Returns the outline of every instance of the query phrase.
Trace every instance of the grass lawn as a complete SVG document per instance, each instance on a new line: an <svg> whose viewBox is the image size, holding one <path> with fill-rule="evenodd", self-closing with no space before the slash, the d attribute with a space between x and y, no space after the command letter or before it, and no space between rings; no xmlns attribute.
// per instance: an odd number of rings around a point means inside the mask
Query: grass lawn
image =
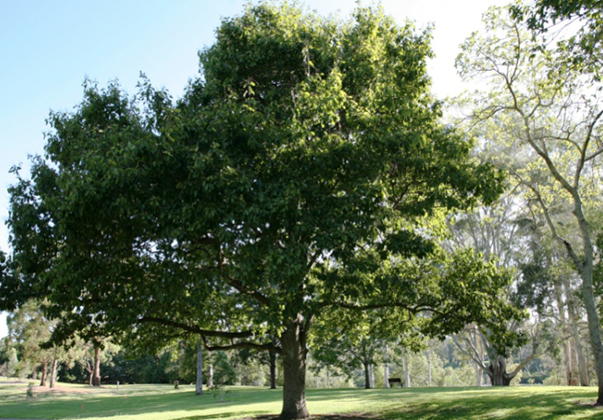
<svg viewBox="0 0 603 420"><path fill-rule="evenodd" d="M362 389L311 389L307 391L308 409L315 419L352 419L465 420L503 419L508 420L603 419L603 409L588 406L596 399L596 388L530 386L499 388L431 388L366 390ZM27 382L15 383L0 379L0 418L45 419L93 419L138 420L180 419L185 420L238 419L279 414L281 406L282 391L248 387L228 387L222 395L207 392L199 397L194 395L194 386L182 386L176 391L172 385L121 385L118 391L113 384L96 389L81 385L59 384L58 391L50 392L46 389L37 389L35 399L26 398Z"/></svg>

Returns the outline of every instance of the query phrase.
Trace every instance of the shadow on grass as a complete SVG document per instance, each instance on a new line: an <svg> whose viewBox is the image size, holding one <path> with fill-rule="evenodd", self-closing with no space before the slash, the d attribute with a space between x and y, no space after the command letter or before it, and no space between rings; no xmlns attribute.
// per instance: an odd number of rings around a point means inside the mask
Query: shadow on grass
<svg viewBox="0 0 603 420"><path fill-rule="evenodd" d="M603 418L603 410L585 405L596 400L596 389L567 388L555 389L519 387L507 388L473 388L426 388L365 390L361 389L308 389L307 396L309 404L317 403L323 406L322 413L328 412L324 407L332 408L337 414L313 414L312 420L375 420L379 419L398 420L481 420L494 418L504 420L560 420L572 416L576 419L583 417ZM55 418L91 417L104 418L126 415L137 415L143 418L145 414L156 413L165 418L184 420L204 420L234 418L241 420L275 420L282 403L282 390L233 388L224 397L224 401L220 400L220 395L207 392L197 397L192 390L149 392L137 395L130 392L112 391L105 394L77 394L69 396L46 396L33 400L26 400L22 397L9 401L0 401L0 417ZM340 413L347 408L350 413Z"/></svg>
<svg viewBox="0 0 603 420"><path fill-rule="evenodd" d="M571 416L575 418L590 417L603 418L603 410L599 407L577 403L576 400L584 401L591 398L594 403L596 392L584 392L578 389L573 389L555 391L553 390L540 393L519 388L489 388L481 391L473 390L450 393L450 400L446 402L446 396L440 396L437 401L422 401L414 403L410 402L403 407L384 409L381 418L392 420L396 419L413 420L471 420L496 418L502 420L560 420Z"/></svg>

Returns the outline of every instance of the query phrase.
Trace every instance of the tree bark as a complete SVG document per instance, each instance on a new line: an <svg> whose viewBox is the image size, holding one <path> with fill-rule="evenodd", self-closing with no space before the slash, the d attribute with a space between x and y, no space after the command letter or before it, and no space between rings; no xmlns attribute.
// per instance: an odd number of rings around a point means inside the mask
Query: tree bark
<svg viewBox="0 0 603 420"><path fill-rule="evenodd" d="M270 389L276 389L276 353L273 351L269 351L269 357L270 379Z"/></svg>
<svg viewBox="0 0 603 420"><path fill-rule="evenodd" d="M479 338L476 330L475 329L470 333L472 342L473 342L473 346L476 350L476 355L478 359L483 360L482 347L481 348L480 338ZM481 387L483 383L483 373L482 364L477 362L474 358L475 373L476 375L476 386Z"/></svg>
<svg viewBox="0 0 603 420"><path fill-rule="evenodd" d="M406 350L403 350L402 359L402 366L404 375L405 387L410 388L411 386L411 380L410 376L408 360L407 359Z"/></svg>
<svg viewBox="0 0 603 420"><path fill-rule="evenodd" d="M90 364L90 362L87 358L86 362L86 366L85 368L88 374L88 384L89 386L93 386L93 372L94 372Z"/></svg>
<svg viewBox="0 0 603 420"><path fill-rule="evenodd" d="M200 339L197 343L197 361L196 384L196 395L201 395L203 391L202 383L203 371L203 360L202 343Z"/></svg>
<svg viewBox="0 0 603 420"><path fill-rule="evenodd" d="M50 383L49 388L53 388L55 387L56 375L58 360L59 359L54 358L52 362L52 365L50 379Z"/></svg>
<svg viewBox="0 0 603 420"><path fill-rule="evenodd" d="M429 347L427 352L428 364L428 386L431 387L432 385L432 353L431 344L430 342Z"/></svg>
<svg viewBox="0 0 603 420"><path fill-rule="evenodd" d="M573 258L582 280L582 291L583 301L587 316L590 340L595 361L595 370L597 375L598 387L598 394L596 405L603 406L603 343L601 335L600 322L596 304L593 283L593 267L594 247L592 242L590 228L583 212L582 202L576 188L571 191L574 201L574 208L573 212L580 228L581 237L583 244L583 256L581 261L579 258ZM567 244L566 248L572 257L571 251L571 245Z"/></svg>
<svg viewBox="0 0 603 420"><path fill-rule="evenodd" d="M569 329L573 338L575 350L577 358L580 383L581 386L590 386L590 380L588 371L588 367L582 345L578 325L578 317L576 314L576 306L577 304L574 298L569 298L571 296L574 297L569 283L569 279L565 278L564 281L565 292L569 299L567 304L568 309Z"/></svg>
<svg viewBox="0 0 603 420"><path fill-rule="evenodd" d="M389 367L388 363L384 363L384 386L385 388L389 388Z"/></svg>
<svg viewBox="0 0 603 420"><path fill-rule="evenodd" d="M499 356L496 360L491 360L488 369L487 373L491 380L492 386L509 386L511 381L514 376L510 376L506 371L506 361L504 357Z"/></svg>
<svg viewBox="0 0 603 420"><path fill-rule="evenodd" d="M101 386L100 367L100 346L95 346L94 349L94 355L93 382L93 386L99 387Z"/></svg>
<svg viewBox="0 0 603 420"><path fill-rule="evenodd" d="M43 360L42 362L41 373L41 377L40 386L46 386L47 372L47 364L48 364L46 360Z"/></svg>
<svg viewBox="0 0 603 420"><path fill-rule="evenodd" d="M385 388L389 388L389 364L388 366L389 350L388 345L385 345L385 349L384 368L384 386Z"/></svg>
<svg viewBox="0 0 603 420"><path fill-rule="evenodd" d="M306 343L307 333L304 329L302 316L299 313L295 319L287 325L281 336L284 380L283 395L283 405L280 420L305 419L309 417L309 413L306 406L305 385L306 361L307 352L306 347Z"/></svg>
<svg viewBox="0 0 603 420"><path fill-rule="evenodd" d="M588 325L591 344L595 361L595 368L597 376L598 386L598 395L596 405L603 406L603 342L601 336L599 317L597 311L592 280L592 260L590 260L591 264L585 264L584 268L581 273L583 281L583 298L585 307L587 314Z"/></svg>
<svg viewBox="0 0 603 420"><path fill-rule="evenodd" d="M555 281L554 287L558 310L559 318L564 336L568 337L566 341L563 343L562 348L564 361L566 374L566 385L570 386L572 385L573 369L571 357L571 343L569 339L569 330L566 315L567 298L564 303L563 292L559 283ZM566 294L569 300L569 295L566 287Z"/></svg>
<svg viewBox="0 0 603 420"><path fill-rule="evenodd" d="M209 372L207 384L208 387L213 387L214 385L213 380L214 372L213 367L213 363L211 363L211 359L210 358L209 371Z"/></svg>
<svg viewBox="0 0 603 420"><path fill-rule="evenodd" d="M367 362L363 362L364 369L365 389L370 389L370 371L369 366L371 365Z"/></svg>

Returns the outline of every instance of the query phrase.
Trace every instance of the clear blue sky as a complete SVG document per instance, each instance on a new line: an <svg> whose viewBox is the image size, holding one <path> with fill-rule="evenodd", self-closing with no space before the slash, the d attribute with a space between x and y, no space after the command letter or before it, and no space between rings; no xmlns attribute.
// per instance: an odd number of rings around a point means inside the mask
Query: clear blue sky
<svg viewBox="0 0 603 420"><path fill-rule="evenodd" d="M45 122L49 110L63 111L72 109L82 98L82 83L86 77L98 81L101 86L116 78L128 92L134 93L140 72L144 72L155 86L164 86L177 98L188 81L198 73L197 51L213 43L215 30L222 18L240 14L246 1L236 0L0 0L0 220L0 250L9 251L7 230L4 222L8 215L8 186L14 182L14 177L7 172L13 165L20 164L27 168L28 155L43 154ZM433 47L437 57L429 64L434 90L439 97L457 94L463 89L454 69L454 60L458 52L458 45L473 31L479 29L481 15L490 4L504 5L508 0L383 0L381 4L387 13L400 22L408 18L416 21L418 27L424 27L429 23L435 23ZM345 18L354 7L356 0L308 0L302 3L322 14L338 13ZM7 334L4 315L0 315L0 337ZM373 3L362 0L364 5Z"/></svg>

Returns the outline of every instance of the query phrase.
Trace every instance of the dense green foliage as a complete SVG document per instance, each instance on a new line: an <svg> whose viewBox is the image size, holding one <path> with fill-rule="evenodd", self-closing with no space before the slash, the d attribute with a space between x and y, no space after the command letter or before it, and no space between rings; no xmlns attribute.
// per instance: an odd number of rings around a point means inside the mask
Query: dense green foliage
<svg viewBox="0 0 603 420"><path fill-rule="evenodd" d="M306 345L312 322L324 312L339 308L362 311L388 307L398 312L403 330L413 323L427 335L442 337L475 320L503 333L501 319L522 317L518 310L500 302L499 291L508 284L509 277L471 252L445 253L438 249L420 221L438 209L458 209L494 200L502 190L502 173L470 156L473 142L440 122L441 110L430 94L425 60L430 56L429 34L417 32L410 23L400 26L377 10L359 8L347 22L305 14L295 6L262 4L248 7L240 17L222 20L215 44L200 53L201 76L192 81L184 96L176 102L143 79L138 97L130 98L114 83L103 89L86 82L83 100L73 112L51 114L45 156L34 158L30 180L23 177L11 189L10 228L17 276L2 278L3 308L11 308L34 296L48 296L48 314L61 320L52 335L59 341L77 332L88 341L129 331L131 340L158 345L178 336L202 335L207 349L248 347L282 352L285 372L285 406L292 391L298 408L303 406ZM305 409L283 417L305 417ZM268 332L279 337L279 344L267 339Z"/></svg>

